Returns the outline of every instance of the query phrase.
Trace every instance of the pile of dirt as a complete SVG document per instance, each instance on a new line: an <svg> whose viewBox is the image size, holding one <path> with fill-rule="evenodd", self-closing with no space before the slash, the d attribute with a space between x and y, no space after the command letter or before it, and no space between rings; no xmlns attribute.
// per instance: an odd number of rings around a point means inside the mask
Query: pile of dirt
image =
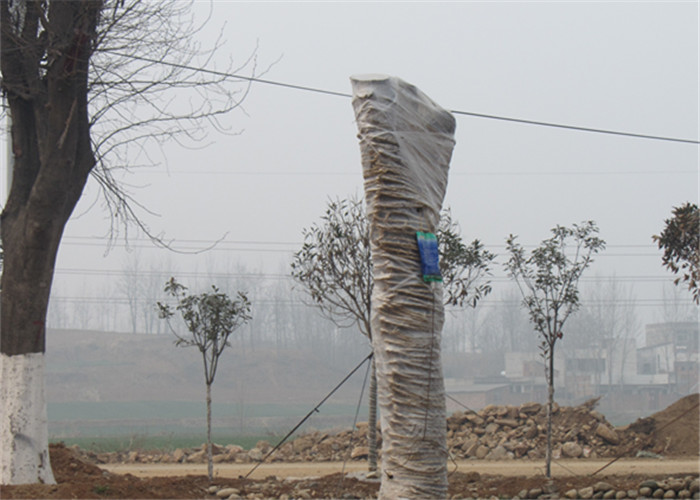
<svg viewBox="0 0 700 500"><path fill-rule="evenodd" d="M693 394L682 398L665 409L648 417L639 420L622 429L645 437L647 441L646 449L655 453L672 456L698 456L700 448L699 436L700 408L700 394Z"/></svg>
<svg viewBox="0 0 700 500"><path fill-rule="evenodd" d="M57 484L53 485L36 484L12 486L2 486L0 490L0 498L75 498L88 499L111 498L202 498L208 485L206 477L164 478L155 478L143 480L130 475L120 475L112 474L82 459L76 451L61 444L52 444L49 451L52 467Z"/></svg>

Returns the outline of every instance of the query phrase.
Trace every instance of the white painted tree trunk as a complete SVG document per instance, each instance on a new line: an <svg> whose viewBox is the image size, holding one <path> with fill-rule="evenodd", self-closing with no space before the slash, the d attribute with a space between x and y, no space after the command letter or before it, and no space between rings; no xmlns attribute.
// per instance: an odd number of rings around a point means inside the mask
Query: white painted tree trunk
<svg viewBox="0 0 700 500"><path fill-rule="evenodd" d="M56 484L49 461L47 413L44 391L45 379L44 368L45 364L43 352L9 356L5 354L0 354L0 484L5 485L26 484L39 482L47 484Z"/></svg>
<svg viewBox="0 0 700 500"><path fill-rule="evenodd" d="M449 163L454 145L455 119L416 88L396 78L371 75L352 78L354 108L359 131L374 271L374 286L372 300L372 329L383 445L382 449L380 498L445 498L447 494L447 464L445 398L440 351L440 341L444 315L441 284L423 282L415 231L435 233L446 188Z"/></svg>

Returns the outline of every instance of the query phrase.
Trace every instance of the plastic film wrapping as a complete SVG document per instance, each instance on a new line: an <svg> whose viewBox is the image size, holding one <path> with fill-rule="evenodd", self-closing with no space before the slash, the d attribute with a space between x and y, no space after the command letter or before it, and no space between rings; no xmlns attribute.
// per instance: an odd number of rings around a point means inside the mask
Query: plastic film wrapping
<svg viewBox="0 0 700 500"><path fill-rule="evenodd" d="M447 495L445 405L440 350L440 341L444 315L441 284L423 282L416 232L435 233L447 185L449 164L454 146L455 121L452 115L436 104L415 87L397 78L379 75L352 76L353 103L359 134L374 272L374 283L371 318L383 442L381 498L443 498Z"/></svg>

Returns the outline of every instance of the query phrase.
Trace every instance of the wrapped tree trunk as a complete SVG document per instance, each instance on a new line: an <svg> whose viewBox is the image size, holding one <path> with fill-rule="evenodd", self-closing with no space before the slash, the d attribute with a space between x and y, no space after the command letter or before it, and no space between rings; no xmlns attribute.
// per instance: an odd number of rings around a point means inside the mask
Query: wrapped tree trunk
<svg viewBox="0 0 700 500"><path fill-rule="evenodd" d="M451 114L438 106L415 87L393 77L371 75L352 78L353 103L359 131L374 271L374 287L372 299L372 328L383 444L382 450L380 498L445 498L447 494L447 461L444 388L440 351L440 341L444 315L441 284L424 282L416 236L416 231L436 233L447 184L449 163L454 145L455 120Z"/></svg>

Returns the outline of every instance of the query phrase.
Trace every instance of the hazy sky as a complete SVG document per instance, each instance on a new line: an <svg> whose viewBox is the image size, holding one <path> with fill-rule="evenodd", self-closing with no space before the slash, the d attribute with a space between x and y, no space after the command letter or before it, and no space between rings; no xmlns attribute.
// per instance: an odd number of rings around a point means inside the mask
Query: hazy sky
<svg viewBox="0 0 700 500"><path fill-rule="evenodd" d="M263 78L349 94L351 74L386 73L413 83L445 109L696 140L699 134L699 21L698 2L371 2L255 3L214 1L210 33L212 38L222 25L227 43L221 54L221 67L229 57L242 61L257 47L260 69L278 60ZM534 244L547 237L551 226L595 219L608 246L590 275L617 276L633 286L640 303L659 299L663 282L671 281L651 240L676 204L698 200L698 145L649 140L550 128L457 115L456 142L446 200L466 239L478 238L498 254L508 233L519 234L524 244ZM244 107L230 122L244 132L236 137L211 134L212 146L192 152L173 145L166 148L168 165L130 176L136 197L160 216L146 216L150 227L184 247L203 247L227 233L226 241L213 253L247 267L277 272L301 242L301 230L319 218L328 199L363 193L360 157L351 99L255 83ZM106 214L96 205L93 185L74 214L83 214L68 224L58 263L57 281L81 275L82 270L121 270L126 256L120 247L105 255ZM172 255L180 270L200 269L209 255L181 259ZM145 259L168 259L165 251L143 250ZM198 13L205 15L210 3L196 3ZM495 276L504 276L499 264Z"/></svg>

